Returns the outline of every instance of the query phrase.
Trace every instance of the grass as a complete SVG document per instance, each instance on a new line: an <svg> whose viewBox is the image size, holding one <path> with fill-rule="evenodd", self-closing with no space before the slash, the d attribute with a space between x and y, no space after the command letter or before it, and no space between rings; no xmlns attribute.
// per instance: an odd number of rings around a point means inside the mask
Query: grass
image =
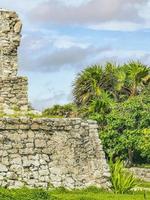
<svg viewBox="0 0 150 200"><path fill-rule="evenodd" d="M103 191L95 188L88 188L90 189L82 190L69 191L61 190L56 190L51 193L54 197L58 198L58 200L150 200L150 193L148 193L146 194L146 198L143 196L145 196L144 192L139 192L128 194L122 194L124 195L119 194L115 194L111 192L109 192Z"/></svg>
<svg viewBox="0 0 150 200"><path fill-rule="evenodd" d="M40 189L29 189L25 188L19 189L10 189L12 190L4 189L0 188L0 200L150 200L150 193L147 192L145 196L144 193L145 192L137 192L130 194L126 194L120 195L114 194L110 192L103 191L99 189L92 187L94 188L90 188L83 190L79 190L69 191L62 188L58 189L53 189L48 191Z"/></svg>
<svg viewBox="0 0 150 200"><path fill-rule="evenodd" d="M10 190L1 188L0 191L0 200L51 200L51 195L48 193L49 192L41 189L29 189L25 188L21 189L16 189L16 190L14 189Z"/></svg>

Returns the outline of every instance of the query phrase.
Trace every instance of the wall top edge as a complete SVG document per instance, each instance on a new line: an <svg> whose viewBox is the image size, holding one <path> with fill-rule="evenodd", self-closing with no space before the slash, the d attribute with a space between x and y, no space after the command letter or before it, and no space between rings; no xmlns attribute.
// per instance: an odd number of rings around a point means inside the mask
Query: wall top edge
<svg viewBox="0 0 150 200"><path fill-rule="evenodd" d="M9 10L10 9L0 8L0 12L6 12L15 13L15 11Z"/></svg>

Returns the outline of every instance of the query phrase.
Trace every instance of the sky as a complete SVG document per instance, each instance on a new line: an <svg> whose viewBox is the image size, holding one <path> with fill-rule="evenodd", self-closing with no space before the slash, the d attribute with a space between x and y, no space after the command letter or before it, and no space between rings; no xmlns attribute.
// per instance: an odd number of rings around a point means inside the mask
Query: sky
<svg viewBox="0 0 150 200"><path fill-rule="evenodd" d="M126 62L130 60L138 60L148 65L150 62L150 0L0 0L0 8L3 8L16 11L23 23L22 38L21 44L19 48L18 64L19 68L19 75L28 77L29 83L29 100L35 109L42 110L55 104L64 104L72 101L72 85L77 74L81 72L85 67L96 64L104 65L108 61L114 62L118 64Z"/></svg>

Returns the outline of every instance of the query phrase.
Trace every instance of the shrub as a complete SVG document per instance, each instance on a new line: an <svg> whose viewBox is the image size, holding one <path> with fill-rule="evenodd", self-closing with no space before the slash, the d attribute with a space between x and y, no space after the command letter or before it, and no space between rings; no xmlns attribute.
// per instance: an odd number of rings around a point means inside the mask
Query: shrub
<svg viewBox="0 0 150 200"><path fill-rule="evenodd" d="M133 97L124 102L114 104L110 113L106 117L106 125L102 131L100 131L100 137L101 137L105 152L109 155L110 153L113 154L113 157L119 157L123 159L128 159L130 164L135 163L143 162L150 162L150 138L149 140L150 132L149 126L150 122L150 96L144 93L138 96Z"/></svg>
<svg viewBox="0 0 150 200"><path fill-rule="evenodd" d="M72 103L64 105L54 105L53 107L45 109L43 112L43 115L46 116L51 116L66 117L76 117L77 115L77 110L76 106Z"/></svg>
<svg viewBox="0 0 150 200"><path fill-rule="evenodd" d="M136 178L134 178L133 174L132 174L126 170L125 170L123 165L123 161L117 160L114 164L111 159L110 164L111 176L112 188L115 193L118 193L123 194L128 192L132 189L137 185L136 180Z"/></svg>

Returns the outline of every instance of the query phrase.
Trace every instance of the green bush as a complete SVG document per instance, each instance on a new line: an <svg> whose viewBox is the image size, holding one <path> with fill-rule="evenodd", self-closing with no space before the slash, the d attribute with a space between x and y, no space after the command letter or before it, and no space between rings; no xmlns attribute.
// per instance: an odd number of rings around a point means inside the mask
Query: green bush
<svg viewBox="0 0 150 200"><path fill-rule="evenodd" d="M123 165L123 161L117 160L114 164L111 160L110 163L111 176L112 188L115 193L118 193L123 194L128 192L132 189L137 185L136 180L132 174L126 170L125 170Z"/></svg>
<svg viewBox="0 0 150 200"><path fill-rule="evenodd" d="M64 105L54 105L53 107L45 109L42 114L47 117L50 116L66 117L76 117L77 115L77 110L76 106L72 103Z"/></svg>
<svg viewBox="0 0 150 200"><path fill-rule="evenodd" d="M114 104L110 113L106 117L106 126L100 132L100 137L102 141L105 151L107 155L112 154L114 158L119 157L123 159L128 159L130 163L148 162L150 161L150 127L149 129L150 121L150 96L144 93L142 94L131 98L124 102Z"/></svg>

